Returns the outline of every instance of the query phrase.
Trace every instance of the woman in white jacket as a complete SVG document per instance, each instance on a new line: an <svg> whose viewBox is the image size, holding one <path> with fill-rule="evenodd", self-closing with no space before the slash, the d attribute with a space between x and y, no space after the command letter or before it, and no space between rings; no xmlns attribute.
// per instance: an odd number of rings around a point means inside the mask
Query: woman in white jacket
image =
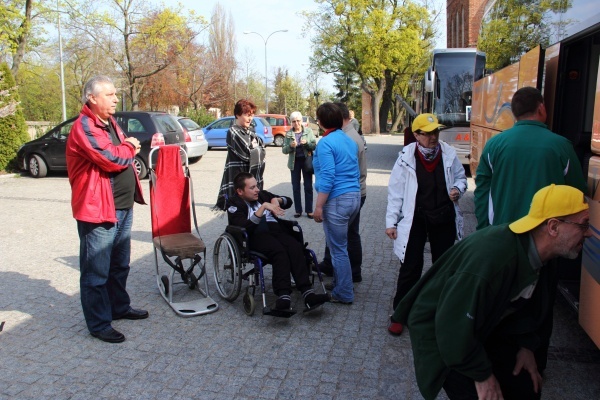
<svg viewBox="0 0 600 400"><path fill-rule="evenodd" d="M395 310L400 301L419 279L422 273L424 263L423 254L427 238L430 243L433 263L463 235L463 217L458 205L459 198L467 190L467 182L464 169L453 148L445 142L439 141L440 124L434 114L421 114L413 121L412 130L417 141L404 147L392 170L388 187L388 200L386 216L386 235L394 241L394 253L399 257L401 264L393 306ZM391 334L400 335L403 328L400 323L390 322L388 329Z"/></svg>

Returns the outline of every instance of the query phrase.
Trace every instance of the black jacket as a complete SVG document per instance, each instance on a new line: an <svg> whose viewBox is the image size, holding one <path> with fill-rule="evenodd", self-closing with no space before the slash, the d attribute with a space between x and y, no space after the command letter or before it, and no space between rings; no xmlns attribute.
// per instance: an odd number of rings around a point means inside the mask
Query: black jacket
<svg viewBox="0 0 600 400"><path fill-rule="evenodd" d="M250 237L260 222L260 218L254 217L256 216L249 217L250 208L246 202L240 197L238 195L229 198L227 212L229 224L245 228ZM271 202L272 199L277 197L283 200L280 206L283 209L287 209L291 207L293 203L290 197L283 196L279 196L263 190L259 192L258 201L261 204L265 202ZM290 230L294 223L291 221L280 219L273 215L278 222Z"/></svg>

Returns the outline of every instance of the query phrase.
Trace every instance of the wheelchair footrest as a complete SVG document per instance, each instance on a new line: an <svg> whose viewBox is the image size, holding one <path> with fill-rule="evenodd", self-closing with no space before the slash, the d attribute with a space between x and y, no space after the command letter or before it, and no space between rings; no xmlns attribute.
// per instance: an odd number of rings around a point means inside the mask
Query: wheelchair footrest
<svg viewBox="0 0 600 400"><path fill-rule="evenodd" d="M218 310L218 305L210 296L205 298L184 302L173 302L169 303L170 307L174 310L177 315L184 317L190 317L200 315L208 314L214 312Z"/></svg>
<svg viewBox="0 0 600 400"><path fill-rule="evenodd" d="M296 314L296 311L292 310L293 309L283 310L276 309L274 308L264 307L263 310L263 315L268 315L276 317L289 318Z"/></svg>

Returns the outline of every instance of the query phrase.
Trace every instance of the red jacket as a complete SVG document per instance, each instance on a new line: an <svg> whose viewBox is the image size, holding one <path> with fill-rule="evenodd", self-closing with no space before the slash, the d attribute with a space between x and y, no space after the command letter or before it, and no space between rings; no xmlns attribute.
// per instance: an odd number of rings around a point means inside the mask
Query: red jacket
<svg viewBox="0 0 600 400"><path fill-rule="evenodd" d="M118 145L113 144L108 132L104 129L105 125L97 116L93 114L86 103L82 109L79 117L72 126L67 142L66 155L67 169L72 191L71 203L74 219L92 223L117 222L112 188L111 173L122 171L126 168L132 168L136 152L135 146L125 141L125 136L121 129L111 116L109 120L122 143ZM135 201L141 204L145 204L142 193L141 183L135 173L136 182Z"/></svg>

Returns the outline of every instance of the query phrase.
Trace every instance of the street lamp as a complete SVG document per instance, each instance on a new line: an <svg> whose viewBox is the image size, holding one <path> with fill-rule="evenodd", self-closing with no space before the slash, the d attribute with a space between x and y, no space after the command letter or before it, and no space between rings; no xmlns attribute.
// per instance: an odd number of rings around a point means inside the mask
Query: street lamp
<svg viewBox="0 0 600 400"><path fill-rule="evenodd" d="M264 38L260 33L252 31L245 31L242 33L247 34L255 34L259 36L263 40L265 47L265 101L266 113L268 113L269 112L268 107L268 89L267 66L267 43L270 37L274 34L280 32L289 32L287 31L289 30L286 29L282 30L278 30L273 32L268 35L266 39L264 39Z"/></svg>

